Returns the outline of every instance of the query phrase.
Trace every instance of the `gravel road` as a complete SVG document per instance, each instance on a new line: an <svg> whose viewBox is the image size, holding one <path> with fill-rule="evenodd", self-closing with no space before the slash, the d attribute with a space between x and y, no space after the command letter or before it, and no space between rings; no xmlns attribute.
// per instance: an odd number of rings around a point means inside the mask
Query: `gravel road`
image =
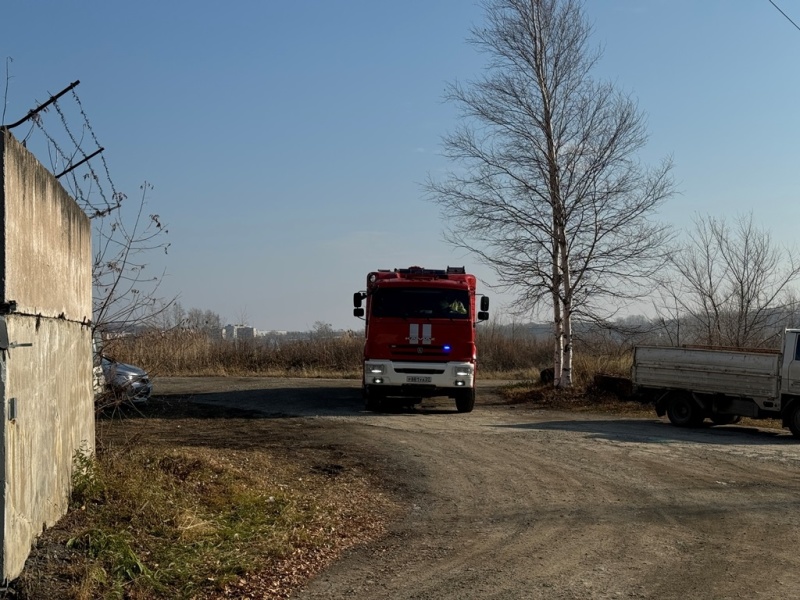
<svg viewBox="0 0 800 600"><path fill-rule="evenodd" d="M446 398L429 400L416 410L387 414L365 413L355 381L242 378L162 378L157 382L159 394L191 394L196 401L258 411L272 418L290 418L294 426L308 425L308 436L323 436L346 451L358 452L385 475L387 483L407 500L408 510L383 539L350 552L294 596L301 600L351 598L455 599L758 598L800 598L800 509L800 445L787 432L732 426L692 430L678 429L656 418L633 418L539 410L503 404L496 394L496 382L481 383L475 412L460 415Z"/></svg>

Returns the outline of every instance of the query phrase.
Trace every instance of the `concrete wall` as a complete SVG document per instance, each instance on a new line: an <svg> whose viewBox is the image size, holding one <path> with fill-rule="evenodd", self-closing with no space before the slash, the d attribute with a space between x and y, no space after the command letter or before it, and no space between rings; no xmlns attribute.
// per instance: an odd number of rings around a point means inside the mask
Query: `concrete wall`
<svg viewBox="0 0 800 600"><path fill-rule="evenodd" d="M91 320L91 229L88 219L55 178L10 133L0 130L0 320L4 321L12 347L0 355L0 505L2 545L2 579L12 579L20 573L34 540L45 527L54 524L67 510L75 451L94 452L94 407L92 389ZM33 345L13 347L14 343Z"/></svg>

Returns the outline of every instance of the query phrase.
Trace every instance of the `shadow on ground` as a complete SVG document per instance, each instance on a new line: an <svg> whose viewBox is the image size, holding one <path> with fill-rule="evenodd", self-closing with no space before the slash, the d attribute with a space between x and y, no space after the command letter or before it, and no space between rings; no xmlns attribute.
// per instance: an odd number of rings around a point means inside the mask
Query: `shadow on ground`
<svg viewBox="0 0 800 600"><path fill-rule="evenodd" d="M785 430L767 429L734 425L724 426L712 426L708 423L699 428L678 428L666 422L642 419L605 419L599 420L587 419L585 420L564 420L498 425L496 427L536 431L568 431L587 434L594 438L620 442L627 442L657 444L666 444L674 442L691 442L705 444L751 446L787 445L798 445L800 442Z"/></svg>
<svg viewBox="0 0 800 600"><path fill-rule="evenodd" d="M175 395L153 396L145 406L118 406L99 415L100 419L130 418L144 418L182 419L186 418L209 419L243 418L248 419L284 419L310 417L350 417L382 415L390 416L394 414L413 415L447 414L456 412L454 401L445 398L425 399L421 405L404 405L399 401L386 407L380 413L365 411L360 389L322 386L300 388L282 387Z"/></svg>

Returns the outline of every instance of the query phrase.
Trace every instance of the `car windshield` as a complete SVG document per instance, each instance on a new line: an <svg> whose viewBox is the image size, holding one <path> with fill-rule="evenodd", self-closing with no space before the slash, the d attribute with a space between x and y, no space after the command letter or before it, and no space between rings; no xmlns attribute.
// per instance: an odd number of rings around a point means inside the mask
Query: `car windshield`
<svg viewBox="0 0 800 600"><path fill-rule="evenodd" d="M427 288L385 288L376 290L372 297L371 306L372 317L429 318L468 319L469 295L466 290L458 290Z"/></svg>

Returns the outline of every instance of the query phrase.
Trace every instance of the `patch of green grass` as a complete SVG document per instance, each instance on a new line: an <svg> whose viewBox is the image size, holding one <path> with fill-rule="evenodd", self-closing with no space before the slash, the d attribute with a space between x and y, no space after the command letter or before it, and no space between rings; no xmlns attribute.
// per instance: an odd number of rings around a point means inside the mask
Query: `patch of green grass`
<svg viewBox="0 0 800 600"><path fill-rule="evenodd" d="M189 598L204 590L217 589L259 567L266 559L286 557L297 547L310 543L316 522L324 519L315 506L288 489L267 483L255 468L252 473L234 466L217 464L207 452L190 450L178 451L154 448L132 449L102 451L90 465L84 458L72 499L74 508L81 511L86 525L70 539L68 546L88 557L94 567L86 571L91 581L83 583L93 597L156 597Z"/></svg>

